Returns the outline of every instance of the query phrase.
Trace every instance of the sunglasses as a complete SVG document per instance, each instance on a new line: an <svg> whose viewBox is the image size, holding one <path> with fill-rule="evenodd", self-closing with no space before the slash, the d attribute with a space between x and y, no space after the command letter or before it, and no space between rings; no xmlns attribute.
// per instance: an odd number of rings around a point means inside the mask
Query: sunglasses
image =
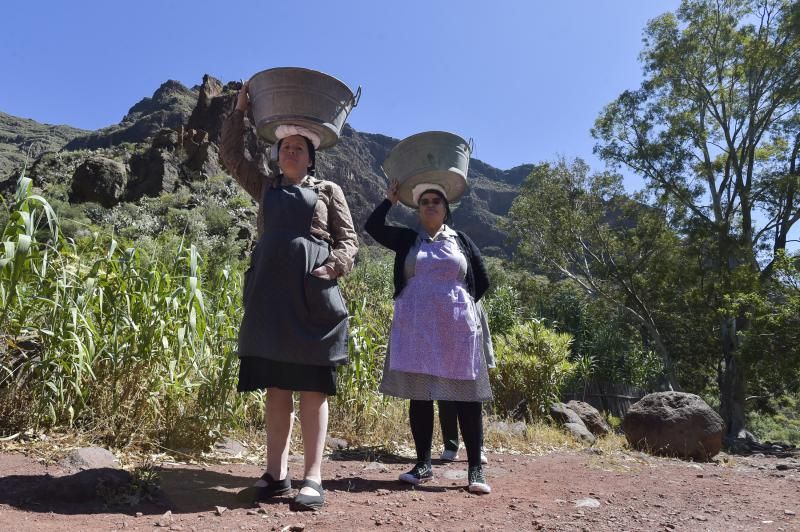
<svg viewBox="0 0 800 532"><path fill-rule="evenodd" d="M419 200L419 206L438 205L442 204L443 201L442 198L436 197L434 198L424 198Z"/></svg>

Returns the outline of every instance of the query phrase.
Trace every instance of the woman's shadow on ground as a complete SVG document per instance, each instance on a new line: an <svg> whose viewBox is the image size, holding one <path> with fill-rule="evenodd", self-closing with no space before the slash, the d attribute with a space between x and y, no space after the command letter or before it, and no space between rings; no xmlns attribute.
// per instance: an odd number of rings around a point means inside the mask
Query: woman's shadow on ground
<svg viewBox="0 0 800 532"><path fill-rule="evenodd" d="M10 475L0 478L0 504L5 504L25 511L62 514L80 514L113 513L158 515L170 510L175 514L185 513L214 512L217 506L230 509L258 507L250 488L256 479L252 477L188 466L153 467L146 475L131 475L124 471L109 468L91 469L64 476L54 476L47 474L25 475ZM372 463L410 463L409 459L370 448L334 452L329 459L335 462L355 462L354 466L337 478L325 478L322 484L329 496L339 492L362 493L381 490L404 491L415 489L422 491L443 491L455 488L436 486L421 486L414 488L397 480L374 479L358 474ZM293 491L289 495L262 501L262 505L287 504L297 491ZM294 480L292 488L299 489L301 480Z"/></svg>

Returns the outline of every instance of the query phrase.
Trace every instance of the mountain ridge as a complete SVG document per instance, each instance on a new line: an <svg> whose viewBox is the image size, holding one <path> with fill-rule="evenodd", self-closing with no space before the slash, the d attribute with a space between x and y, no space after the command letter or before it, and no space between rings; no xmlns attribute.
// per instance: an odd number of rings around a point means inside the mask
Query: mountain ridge
<svg viewBox="0 0 800 532"><path fill-rule="evenodd" d="M138 202L144 197L156 197L222 174L229 175L218 156L222 122L234 105L240 82L223 83L207 73L200 85L189 88L174 80L165 81L153 94L134 104L119 123L93 131L63 126L52 126L0 112L0 191L8 191L16 181L27 145L41 143L30 173L36 186L46 191L49 187L71 204L97 203L107 209ZM342 186L359 231L370 211L383 197L387 184L380 165L399 139L378 133L360 132L345 124L337 146L318 154L318 174ZM530 172L532 165L520 165L508 170L501 170L477 159L471 159L468 178L469 191L453 211L454 225L468 233L486 253L501 255L508 251L501 225L523 180ZM265 166L266 147L257 137L251 124L245 136L246 156ZM392 209L392 219L408 225L417 222L412 210Z"/></svg>

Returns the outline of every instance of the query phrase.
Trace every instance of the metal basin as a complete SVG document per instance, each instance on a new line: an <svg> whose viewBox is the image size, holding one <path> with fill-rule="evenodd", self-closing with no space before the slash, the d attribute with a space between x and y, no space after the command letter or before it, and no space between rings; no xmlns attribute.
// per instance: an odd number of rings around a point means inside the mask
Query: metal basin
<svg viewBox="0 0 800 532"><path fill-rule="evenodd" d="M292 67L280 67L262 71L254 75L249 81L249 95L258 133L266 142L273 144L278 141L275 135L276 128L283 124L293 124L303 126L317 133L320 138L319 150L331 147L337 142L343 126L351 110L357 105L361 91L360 86L354 95L346 85L334 77L314 70Z"/></svg>
<svg viewBox="0 0 800 532"><path fill-rule="evenodd" d="M452 133L441 131L430 131L416 134L404 139L392 149L383 165L384 171L389 178L398 180L399 185L398 190L400 202L410 207L416 208L412 198L412 190L415 185L422 183L432 183L441 185L445 190L448 201L452 203L459 200L466 191L469 161L472 148L471 143Z"/></svg>

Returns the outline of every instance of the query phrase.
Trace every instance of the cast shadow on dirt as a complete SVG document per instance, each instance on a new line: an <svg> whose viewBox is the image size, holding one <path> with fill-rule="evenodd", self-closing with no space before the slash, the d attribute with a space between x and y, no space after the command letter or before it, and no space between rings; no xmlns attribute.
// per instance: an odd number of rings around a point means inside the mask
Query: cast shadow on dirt
<svg viewBox="0 0 800 532"><path fill-rule="evenodd" d="M0 478L0 502L24 511L73 515L82 514L111 513L159 515L170 509L173 514L204 512L213 512L218 506L230 509L241 508L253 508L258 505L244 491L255 482L257 477L218 472L211 469L179 465L153 468L145 481L124 471L109 469L95 469L62 476L53 476L48 474L26 475L10 475ZM378 497L378 490L436 492L464 489L460 487L447 487L435 485L411 487L399 481L368 478L370 464L393 463L411 463L409 459L374 449L354 449L334 452L330 461L353 462L352 466L336 471L337 478L325 478L322 485L329 494L337 491L358 493L375 492ZM288 495L265 501L261 505L288 505L296 491ZM299 489L302 479L295 479L292 483L294 489Z"/></svg>

